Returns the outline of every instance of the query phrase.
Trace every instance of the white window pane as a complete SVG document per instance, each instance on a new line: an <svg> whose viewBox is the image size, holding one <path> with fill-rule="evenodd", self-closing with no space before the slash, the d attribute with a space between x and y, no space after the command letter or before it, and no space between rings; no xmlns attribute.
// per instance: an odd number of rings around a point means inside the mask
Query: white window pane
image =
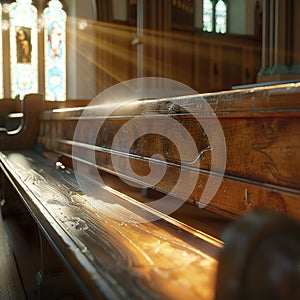
<svg viewBox="0 0 300 300"><path fill-rule="evenodd" d="M206 31L211 32L213 28L213 5L211 0L204 0L203 3L203 30Z"/></svg>
<svg viewBox="0 0 300 300"><path fill-rule="evenodd" d="M221 0L219 0L216 5L215 10L215 31L218 33L226 33L227 29L227 8L225 2Z"/></svg>
<svg viewBox="0 0 300 300"><path fill-rule="evenodd" d="M3 89L3 61L2 44L2 30L0 30L0 98L1 100L4 96ZM0 3L0 24L2 24L2 6Z"/></svg>

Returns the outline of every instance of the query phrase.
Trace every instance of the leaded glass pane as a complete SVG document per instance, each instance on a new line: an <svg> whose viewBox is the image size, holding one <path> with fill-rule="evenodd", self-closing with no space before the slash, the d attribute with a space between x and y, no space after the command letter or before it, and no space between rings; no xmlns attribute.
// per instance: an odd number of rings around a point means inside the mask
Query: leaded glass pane
<svg viewBox="0 0 300 300"><path fill-rule="evenodd" d="M227 8L225 2L221 0L219 0L216 5L215 8L215 31L218 33L226 33L227 29Z"/></svg>
<svg viewBox="0 0 300 300"><path fill-rule="evenodd" d="M10 54L11 76L11 97L13 98L19 94L21 99L28 93L38 93L38 66L37 31L37 9L31 4L32 0L18 0L10 5Z"/></svg>
<svg viewBox="0 0 300 300"><path fill-rule="evenodd" d="M3 61L2 44L2 30L0 30L0 98L1 100L4 96L3 89ZM0 24L2 24L2 6L0 3Z"/></svg>
<svg viewBox="0 0 300 300"><path fill-rule="evenodd" d="M211 32L213 29L213 5L211 0L204 0L203 3L203 30L206 31Z"/></svg>
<svg viewBox="0 0 300 300"><path fill-rule="evenodd" d="M44 31L45 41L44 39L45 47L45 100L66 100L66 42L65 38L66 26L66 13L62 9L62 4L57 0L51 0L48 4L49 7L44 10L44 18L45 26Z"/></svg>

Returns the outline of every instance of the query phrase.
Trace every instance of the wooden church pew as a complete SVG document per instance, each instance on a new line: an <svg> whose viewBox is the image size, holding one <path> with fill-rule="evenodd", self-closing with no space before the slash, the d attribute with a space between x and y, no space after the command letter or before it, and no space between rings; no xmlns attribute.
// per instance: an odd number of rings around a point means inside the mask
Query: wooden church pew
<svg viewBox="0 0 300 300"><path fill-rule="evenodd" d="M299 224L300 210L298 182L300 130L299 120L300 97L300 84L292 84L266 88L261 88L149 101L142 101L120 107L107 118L104 105L87 109L80 108L45 111L40 115L39 132L32 147L21 148L21 138L19 144L9 143L9 137L2 135L2 150L0 159L3 182L2 187L7 203L3 208L4 218L8 220L28 212L39 233L39 243L41 259L36 277L36 293L42 298L71 295L75 299L83 296L88 299L103 298L116 299L166 298L179 299L188 298L211 299L246 299L253 276L247 274L247 264L254 259L254 266L260 265L261 258L252 257L260 248L262 243L268 239L276 250L278 246L277 235L283 235L288 249L278 250L292 264L297 265L300 256L288 254L296 252L299 246ZM154 166L166 166L166 174L150 190L146 189L148 197L152 190L171 196L174 203L186 197L190 209L201 217L201 206L228 219L229 228L222 241L188 224L168 216L146 204L152 200L140 194L148 184L139 178L149 173L149 162ZM117 131L131 119L135 119L122 135L120 141L133 138L137 129L148 125L152 131L159 126L167 135L169 123L164 120L170 117L188 129L196 144L201 167L197 167L195 157L179 157L177 148L168 140L158 135L145 135L133 143L128 151L117 148L112 143ZM212 163L213 148L197 117L203 121L204 126L209 126L212 117L211 112L198 105L204 98L210 105L220 122L226 142L226 162L224 176L219 166ZM210 203L201 203L201 194L209 176L221 177L221 184ZM180 162L186 178L197 176L196 184L187 197L184 190L172 191L172 186L180 174ZM268 276L258 295L269 293L265 299L273 299L282 286L273 284ZM89 135L96 121L105 117L105 121L95 138L95 144ZM293 292L298 289L296 281L297 271L289 270L290 280L286 285ZM73 138L79 119L82 123L83 140L79 141ZM116 175L136 183L135 188L117 179ZM138 177L129 173L129 165L137 172ZM264 274L269 272L268 266L263 266ZM68 290L66 282L72 282L72 288ZM269 211L256 213L255 209L263 209ZM100 185L98 171L104 181ZM72 167L84 174L75 174ZM217 133L212 129L211 133L215 138ZM269 212L279 212L284 214L273 214ZM239 219L232 223L229 219ZM241 258L236 263L235 256ZM259 270L252 270L256 275Z"/></svg>

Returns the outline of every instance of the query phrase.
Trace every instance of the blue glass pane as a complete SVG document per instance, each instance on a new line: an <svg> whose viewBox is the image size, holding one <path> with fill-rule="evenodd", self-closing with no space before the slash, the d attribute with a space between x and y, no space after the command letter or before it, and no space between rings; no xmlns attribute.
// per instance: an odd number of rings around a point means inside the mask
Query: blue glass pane
<svg viewBox="0 0 300 300"><path fill-rule="evenodd" d="M66 100L66 42L65 38L66 26L66 15L62 8L62 4L57 0L51 0L48 4L49 7L44 10L45 30L44 28L45 44L45 100Z"/></svg>

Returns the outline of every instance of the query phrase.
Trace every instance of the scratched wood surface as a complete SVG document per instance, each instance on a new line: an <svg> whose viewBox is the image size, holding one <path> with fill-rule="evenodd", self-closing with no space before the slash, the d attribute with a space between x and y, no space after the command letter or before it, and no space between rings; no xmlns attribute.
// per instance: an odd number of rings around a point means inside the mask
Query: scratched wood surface
<svg viewBox="0 0 300 300"><path fill-rule="evenodd" d="M170 299L214 299L215 275L217 267L217 262L216 258L219 250L222 246L221 242L175 220L171 218L160 219L152 223L147 222L143 223L129 222L144 219L153 214L157 214L133 199L106 187L91 183L92 189L97 190L97 197L81 194L75 177L71 170L65 170L57 169L51 161L31 151L20 151L18 152L2 152L0 157L2 170L18 190L22 200L34 219L38 221L39 226L46 235L73 274L79 284L88 295L94 299L101 298L102 294L111 299L155 299L159 298Z"/></svg>
<svg viewBox="0 0 300 300"><path fill-rule="evenodd" d="M152 188L170 194L182 171L185 178L197 176L197 184L188 197L189 202L201 206L201 196L209 176L220 176L220 171L212 166L212 147L204 127L211 128L214 124L213 116L214 112L221 124L226 144L226 166L224 178L215 196L206 207L224 215L235 216L255 207L261 207L286 212L300 220L299 182L300 178L300 84L287 84L278 86L191 96L174 99L143 101L118 107L106 118L108 107L102 105L92 108L57 110L44 112L40 121L39 143L51 150L71 158L74 148L81 148L83 155L77 159L88 161L103 170L111 172L143 184L145 180L143 176L149 173L149 163L158 166L166 166L166 174ZM178 146L164 136L156 134L146 134L138 138L141 128L147 128L148 132L160 132L167 137L170 130L170 117L187 129L191 135L199 153L199 160L189 156L189 151L179 154ZM74 140L74 131L80 117L82 139L77 144ZM125 135L119 144L113 144L117 131L127 125ZM178 131L180 145L188 149L190 145ZM125 139L133 141L128 152L122 143ZM219 132L213 128L209 131L213 139L218 139ZM185 190L175 192L177 196L186 197ZM203 105L203 99L209 103L213 113ZM154 154L159 154L162 158L151 159ZM98 132L95 137L95 127Z"/></svg>

